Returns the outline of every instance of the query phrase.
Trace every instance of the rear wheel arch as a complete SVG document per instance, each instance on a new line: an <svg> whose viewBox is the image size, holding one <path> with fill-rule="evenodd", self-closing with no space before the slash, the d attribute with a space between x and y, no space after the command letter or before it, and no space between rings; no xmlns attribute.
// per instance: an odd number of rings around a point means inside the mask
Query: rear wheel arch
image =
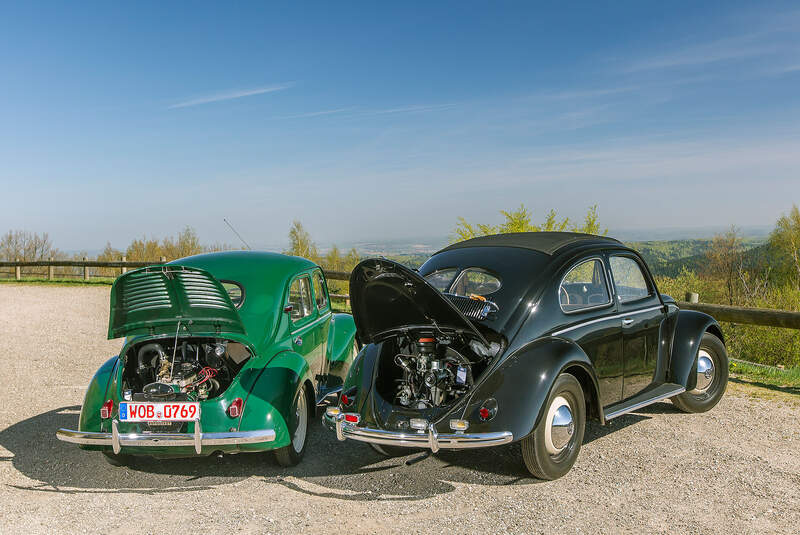
<svg viewBox="0 0 800 535"><path fill-rule="evenodd" d="M706 331L715 336L724 344L725 344L723 333L721 327L717 324L711 324L707 327Z"/></svg>
<svg viewBox="0 0 800 535"><path fill-rule="evenodd" d="M578 380L583 390L586 404L586 413L588 417L595 418L602 423L604 419L602 408L599 399L599 394L595 379L586 369L583 365L575 364L571 364L560 372L570 374Z"/></svg>

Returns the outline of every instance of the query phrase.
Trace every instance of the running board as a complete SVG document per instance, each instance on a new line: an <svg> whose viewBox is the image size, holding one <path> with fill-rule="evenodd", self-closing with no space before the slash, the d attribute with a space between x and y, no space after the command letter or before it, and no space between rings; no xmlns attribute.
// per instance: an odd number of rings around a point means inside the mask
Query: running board
<svg viewBox="0 0 800 535"><path fill-rule="evenodd" d="M677 384L665 383L643 392L631 398L620 404L611 406L604 415L606 421L649 405L684 392L686 388Z"/></svg>

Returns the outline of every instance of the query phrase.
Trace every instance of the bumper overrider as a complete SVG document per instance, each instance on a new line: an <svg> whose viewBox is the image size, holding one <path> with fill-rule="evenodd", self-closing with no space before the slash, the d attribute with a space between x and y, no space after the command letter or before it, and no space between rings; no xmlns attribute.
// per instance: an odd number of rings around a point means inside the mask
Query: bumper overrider
<svg viewBox="0 0 800 535"><path fill-rule="evenodd" d="M441 449L463 449L487 447L505 444L513 441L513 434L509 431L478 433L468 433L461 431L453 433L438 433L433 423L429 424L423 429L408 431L391 431L359 426L360 415L353 413L343 413L337 408L329 407L323 416L323 422L328 428L335 430L338 441L349 439L382 445L415 448L429 448L434 454Z"/></svg>
<svg viewBox="0 0 800 535"><path fill-rule="evenodd" d="M111 424L112 432L95 432L60 429L56 432L56 437L60 440L81 445L110 446L115 454L120 453L122 447L189 447L194 446L195 451L199 456L204 446L219 446L273 442L277 436L274 430L265 430L230 432L203 432L200 421L195 421L194 433L119 433L117 420L113 419Z"/></svg>

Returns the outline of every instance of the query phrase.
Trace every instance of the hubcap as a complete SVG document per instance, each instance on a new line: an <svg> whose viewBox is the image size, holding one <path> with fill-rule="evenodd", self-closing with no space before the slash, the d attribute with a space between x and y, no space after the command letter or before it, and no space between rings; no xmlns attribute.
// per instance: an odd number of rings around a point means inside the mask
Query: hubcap
<svg viewBox="0 0 800 535"><path fill-rule="evenodd" d="M704 349L700 349L698 354L697 369L697 381L696 388L690 392L696 394L700 394L704 393L709 389L713 382L714 376L714 363L710 354Z"/></svg>
<svg viewBox="0 0 800 535"><path fill-rule="evenodd" d="M308 416L308 412L306 406L306 398L304 388L300 389L296 406L296 416L295 414L297 425L292 440L292 444L295 451L299 452L302 450L306 436Z"/></svg>
<svg viewBox="0 0 800 535"><path fill-rule="evenodd" d="M553 401L548 411L545 432L545 447L549 454L556 455L562 452L568 445L574 434L574 424L572 411L568 401L564 398L558 395Z"/></svg>

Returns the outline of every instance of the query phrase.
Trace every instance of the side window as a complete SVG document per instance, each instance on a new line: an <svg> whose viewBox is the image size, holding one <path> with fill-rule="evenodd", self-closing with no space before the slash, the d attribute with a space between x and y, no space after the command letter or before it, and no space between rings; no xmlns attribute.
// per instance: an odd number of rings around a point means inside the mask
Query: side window
<svg viewBox="0 0 800 535"><path fill-rule="evenodd" d="M309 279L306 275L295 280L291 285L289 293L289 303L292 307L291 316L291 320L296 321L301 320L312 313L313 309Z"/></svg>
<svg viewBox="0 0 800 535"><path fill-rule="evenodd" d="M321 272L315 271L312 276L314 294L317 308L321 311L326 310L328 303L328 298L325 281Z"/></svg>
<svg viewBox="0 0 800 535"><path fill-rule="evenodd" d="M561 307L564 312L571 312L611 304L611 298L609 293L602 262L598 259L592 259L581 263L572 268L563 279L559 289L559 299Z"/></svg>
<svg viewBox="0 0 800 535"><path fill-rule="evenodd" d="M460 274L450 290L450 293L463 296L477 295L484 296L491 294L499 290L501 286L501 281L495 276L483 270L476 268L467 268Z"/></svg>
<svg viewBox="0 0 800 535"><path fill-rule="evenodd" d="M650 293L649 287L638 263L632 258L624 256L611 256L610 263L617 294L621 302L631 301L647 297Z"/></svg>

